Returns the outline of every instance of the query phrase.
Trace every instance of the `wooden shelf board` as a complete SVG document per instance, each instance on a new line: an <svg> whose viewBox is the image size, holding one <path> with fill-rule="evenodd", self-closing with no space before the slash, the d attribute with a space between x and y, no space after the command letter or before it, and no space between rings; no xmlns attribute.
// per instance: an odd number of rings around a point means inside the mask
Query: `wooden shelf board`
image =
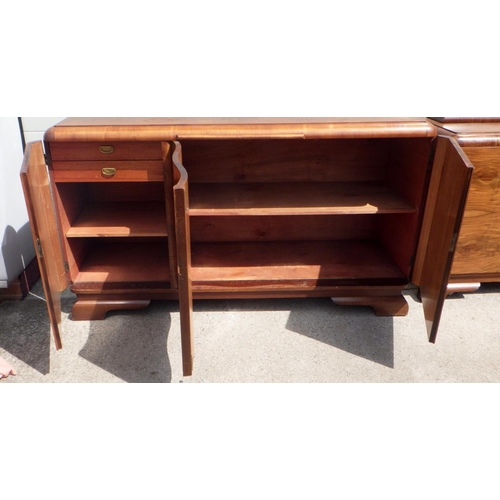
<svg viewBox="0 0 500 500"><path fill-rule="evenodd" d="M108 202L88 205L66 233L67 238L80 237L126 237L167 236L167 224L165 206L163 202Z"/></svg>
<svg viewBox="0 0 500 500"><path fill-rule="evenodd" d="M264 215L349 214L404 213L413 213L416 209L409 205L386 186L367 183L344 182L340 183L319 183L204 183L190 184L190 207L189 212L191 216L232 215Z"/></svg>
<svg viewBox="0 0 500 500"><path fill-rule="evenodd" d="M217 283L221 286L237 282L246 283L258 282L283 284L290 283L307 286L333 280L398 280L405 281L405 277L377 242L366 240L348 240L343 241L268 242L238 243L196 243L192 245L192 264L191 275L193 286L208 283Z"/></svg>
<svg viewBox="0 0 500 500"><path fill-rule="evenodd" d="M109 240L96 241L89 250L87 258L82 265L74 283L79 284L86 282L117 283L123 283L138 282L142 283L151 282L170 282L170 277L167 241L154 243L148 242L137 242L129 243L121 241L116 243Z"/></svg>

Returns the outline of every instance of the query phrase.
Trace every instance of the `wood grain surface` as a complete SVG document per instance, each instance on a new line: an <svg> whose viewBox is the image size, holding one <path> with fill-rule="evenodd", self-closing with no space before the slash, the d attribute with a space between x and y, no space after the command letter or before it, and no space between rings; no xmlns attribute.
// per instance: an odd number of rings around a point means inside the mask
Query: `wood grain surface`
<svg viewBox="0 0 500 500"><path fill-rule="evenodd" d="M47 306L51 327L56 349L62 348L62 343L60 331L61 317L61 292L66 289L68 284L64 267L64 263L53 201L41 142L34 142L27 145L21 170L21 179L29 217L32 234L35 244L38 248L37 255Z"/></svg>
<svg viewBox="0 0 500 500"><path fill-rule="evenodd" d="M452 270L452 275L476 274L500 274L500 148L488 147L484 148L468 147L463 150L474 166L474 170L463 220Z"/></svg>
<svg viewBox="0 0 500 500"><path fill-rule="evenodd" d="M184 376L191 376L193 369L194 351L193 328L193 310L191 252L189 205L188 175L182 164L182 148L179 142L175 142L171 145L172 151L172 161L174 173L173 178L176 182L173 187L173 194L175 210L175 230L177 250L177 266L179 294L179 299L183 369Z"/></svg>
<svg viewBox="0 0 500 500"><path fill-rule="evenodd" d="M426 208L427 212L423 222L422 234L426 237L421 240L422 245L419 249L422 261L419 265L420 271L414 274L413 280L420 288L429 341L435 342L444 301L447 294L447 287L454 255L456 237L459 233L462 216L465 206L470 179L472 175L472 165L459 146L453 138L439 137L438 142L428 202Z"/></svg>
<svg viewBox="0 0 500 500"><path fill-rule="evenodd" d="M436 135L436 128L424 118L70 118L49 129L44 136L45 141L60 141L64 142L79 141L89 142L110 141L163 141L202 138L220 139L225 138L336 138L428 137Z"/></svg>

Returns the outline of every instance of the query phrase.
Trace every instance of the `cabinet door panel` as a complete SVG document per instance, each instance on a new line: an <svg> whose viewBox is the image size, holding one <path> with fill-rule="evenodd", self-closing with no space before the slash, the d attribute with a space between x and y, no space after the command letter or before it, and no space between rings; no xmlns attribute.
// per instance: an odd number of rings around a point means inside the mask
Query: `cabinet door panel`
<svg viewBox="0 0 500 500"><path fill-rule="evenodd" d="M425 252L418 278L413 280L420 286L421 294L429 341L435 342L439 323L446 294L456 244L462 219L472 172L472 165L455 140L447 137L440 137L438 141L434 166L434 178L431 183L426 217L422 231L427 240L425 246L420 248L419 252Z"/></svg>
<svg viewBox="0 0 500 500"><path fill-rule="evenodd" d="M41 142L27 144L21 172L21 178L30 221L33 238L37 249L37 255L49 316L52 332L57 350L62 347L60 332L61 314L61 293L67 286L67 279L64 267L64 261L59 236L53 200Z"/></svg>
<svg viewBox="0 0 500 500"><path fill-rule="evenodd" d="M175 142L171 144L173 149L172 158L175 184L173 190L174 194L175 216L176 222L175 227L177 252L179 301L181 328L183 371L184 376L191 376L193 367L193 359L192 308L191 261L191 254L189 208L188 175L182 164L182 154L180 142Z"/></svg>

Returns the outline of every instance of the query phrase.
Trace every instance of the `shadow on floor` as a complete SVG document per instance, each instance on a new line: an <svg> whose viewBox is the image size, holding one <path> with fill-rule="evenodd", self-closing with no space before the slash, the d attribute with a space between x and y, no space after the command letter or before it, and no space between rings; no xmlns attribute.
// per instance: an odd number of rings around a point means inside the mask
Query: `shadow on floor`
<svg viewBox="0 0 500 500"><path fill-rule="evenodd" d="M167 341L171 323L170 311L175 310L176 304L166 301L152 302L148 308L141 310L132 310L112 311L108 313L104 321L89 321L89 329L88 340L79 353L80 356L104 370L129 383L160 383L171 382L172 378L171 366L167 351Z"/></svg>
<svg viewBox="0 0 500 500"><path fill-rule="evenodd" d="M394 368L394 340L393 317L376 317L372 308L356 306L339 306L334 304L330 298L322 299L298 300L291 309L287 324L287 329L319 341L346 352L390 368Z"/></svg>
<svg viewBox="0 0 500 500"><path fill-rule="evenodd" d="M88 322L88 338L79 355L104 370L127 382L170 382L172 377L171 367L167 351L167 340L171 322L170 312L176 310L177 303L167 302L152 302L148 308L138 311L116 311L108 313L106 320ZM23 300L0 302L0 347L31 367L43 375L50 374L51 332L43 289L40 281L35 284L30 294ZM70 320L63 325L61 334L63 345L63 349L52 355L64 355L64 349L70 349L71 335L77 335L78 330L72 331ZM64 313L69 314L75 299L67 289L62 295L61 308Z"/></svg>
<svg viewBox="0 0 500 500"><path fill-rule="evenodd" d="M31 367L43 375L48 375L50 368L50 339L51 331L45 301L31 297L23 300L0 302L0 347Z"/></svg>
<svg viewBox="0 0 500 500"><path fill-rule="evenodd" d="M194 319L196 323L196 311L222 311L226 310L235 311L290 311L286 326L289 331L303 335L342 350L390 368L394 368L394 334L392 317L377 317L370 307L337 306L328 298L311 298L307 299L263 299L241 300L198 300L194 302Z"/></svg>

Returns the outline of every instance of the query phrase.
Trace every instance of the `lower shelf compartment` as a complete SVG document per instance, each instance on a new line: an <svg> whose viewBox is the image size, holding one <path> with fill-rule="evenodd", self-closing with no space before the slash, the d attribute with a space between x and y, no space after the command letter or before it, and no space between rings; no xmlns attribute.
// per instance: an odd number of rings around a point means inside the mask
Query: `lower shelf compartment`
<svg viewBox="0 0 500 500"><path fill-rule="evenodd" d="M74 282L74 288L98 288L103 289L128 288L132 289L145 288L169 288L171 279L169 267L168 248L166 240L140 242L112 241L104 239L101 240L93 240L87 251L87 256L81 265L78 273Z"/></svg>
<svg viewBox="0 0 500 500"><path fill-rule="evenodd" d="M345 241L315 241L223 243L192 243L192 264L191 275L193 287L201 285L212 285L216 287L239 286L283 286L288 284L299 287L324 286L342 284L371 284L404 285L408 280L390 258L378 242L368 240L349 240Z"/></svg>

